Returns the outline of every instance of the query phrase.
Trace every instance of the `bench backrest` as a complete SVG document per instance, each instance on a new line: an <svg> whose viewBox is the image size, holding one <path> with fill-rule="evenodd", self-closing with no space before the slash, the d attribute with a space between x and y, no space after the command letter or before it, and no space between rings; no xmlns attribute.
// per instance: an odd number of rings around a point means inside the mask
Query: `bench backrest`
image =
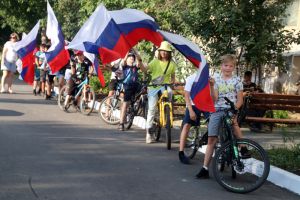
<svg viewBox="0 0 300 200"><path fill-rule="evenodd" d="M300 96L298 95L293 95L273 94L257 93L253 93L252 95L251 93L249 108L257 109L270 110L285 110L297 112L300 112Z"/></svg>

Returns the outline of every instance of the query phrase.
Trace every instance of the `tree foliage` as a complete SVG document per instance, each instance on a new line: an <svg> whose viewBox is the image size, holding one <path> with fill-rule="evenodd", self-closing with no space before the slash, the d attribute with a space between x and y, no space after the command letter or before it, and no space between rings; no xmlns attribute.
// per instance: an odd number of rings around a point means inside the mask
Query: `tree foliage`
<svg viewBox="0 0 300 200"><path fill-rule="evenodd" d="M238 55L239 59L239 64L244 66L249 69L254 68L259 68L266 64L275 64L278 66L283 66L283 62L282 53L287 50L290 44L299 40L292 31L283 30L284 24L283 19L285 16L286 7L294 0L209 0L107 0L49 0L60 23L66 39L71 40L82 25L100 3L104 3L108 10L113 10L125 8L131 8L140 9L154 18L160 26L160 29L177 33L192 39L199 44L209 58L212 66L217 66L219 56L226 53L234 53ZM47 14L45 0L11 0L7 1L0 1L0 17L1 29L0 42L3 43L4 36L8 37L10 31L23 32L28 32L39 19L44 19L42 24L45 28L45 21ZM145 43L142 45L138 45L138 48L148 53L152 52L150 43ZM180 58L183 67L187 65L184 59ZM146 59L150 59L149 55Z"/></svg>

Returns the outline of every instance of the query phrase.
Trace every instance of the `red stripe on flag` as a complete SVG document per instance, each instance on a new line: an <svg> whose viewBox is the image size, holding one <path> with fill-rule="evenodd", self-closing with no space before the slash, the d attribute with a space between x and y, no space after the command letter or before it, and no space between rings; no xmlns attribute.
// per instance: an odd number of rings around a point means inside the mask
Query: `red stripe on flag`
<svg viewBox="0 0 300 200"><path fill-rule="evenodd" d="M132 45L135 46L139 41L144 40L150 41L156 45L156 46L160 46L160 45L163 40L163 38L161 34L155 31L150 30L146 28L137 28L130 32L129 34L125 35L126 40Z"/></svg>
<svg viewBox="0 0 300 200"><path fill-rule="evenodd" d="M34 78L34 59L35 61L34 57L33 52L31 52L26 55L26 56L22 58L22 71L25 70L26 70L26 72L23 77L23 80L27 83L31 85L33 84Z"/></svg>
<svg viewBox="0 0 300 200"><path fill-rule="evenodd" d="M214 103L210 94L210 89L209 84L207 84L204 89L199 92L193 100L194 103L196 107L200 110L210 112L215 112L215 110Z"/></svg>
<svg viewBox="0 0 300 200"><path fill-rule="evenodd" d="M68 64L70 57L68 50L64 49L63 50L59 52L57 56L55 56L55 58L48 63L51 69L52 73L54 73L58 71L63 67Z"/></svg>
<svg viewBox="0 0 300 200"><path fill-rule="evenodd" d="M97 74L100 82L103 88L105 87L105 79L103 74L99 66L98 69Z"/></svg>

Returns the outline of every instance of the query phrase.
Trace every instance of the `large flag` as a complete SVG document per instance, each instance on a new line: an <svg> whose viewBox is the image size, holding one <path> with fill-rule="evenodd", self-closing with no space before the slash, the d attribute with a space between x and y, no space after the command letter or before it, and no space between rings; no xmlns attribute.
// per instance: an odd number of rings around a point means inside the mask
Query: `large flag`
<svg viewBox="0 0 300 200"><path fill-rule="evenodd" d="M51 40L51 46L46 53L45 52L47 62L49 65L51 69L52 73L55 73L67 64L68 64L70 58L69 53L67 49L65 49L65 42L63 34L60 25L59 25L55 15L48 1L47 2L47 13L48 11L47 24L46 33L47 37Z"/></svg>
<svg viewBox="0 0 300 200"><path fill-rule="evenodd" d="M198 46L187 39L179 35L162 31L158 31L163 35L165 39L169 42L180 52L198 68L197 76L193 84L192 89L190 94L192 99L194 103L197 108L203 111L214 112L215 110L214 104L210 94L209 77L209 66L204 56Z"/></svg>
<svg viewBox="0 0 300 200"><path fill-rule="evenodd" d="M100 82L102 87L105 87L105 81L104 76L100 68L98 59L97 58L95 55L95 54L84 52L84 56L89 59L92 63L95 71Z"/></svg>
<svg viewBox="0 0 300 200"><path fill-rule="evenodd" d="M98 6L94 12L82 27L68 46L68 48L76 49L100 55L101 60L103 64L109 63L119 58L123 58L129 50L141 40L149 40L158 46L162 40L162 36L157 31L158 27L153 19L140 11L132 9L126 9L115 11L107 11L103 5Z"/></svg>
<svg viewBox="0 0 300 200"><path fill-rule="evenodd" d="M39 28L40 24L39 20L36 25L34 27L27 35L23 35L22 40L16 43L14 49L17 53L22 63L22 67L21 76L23 80L29 84L33 84L34 78L34 73L35 69L34 65L35 59L34 51L36 47L36 41Z"/></svg>
<svg viewBox="0 0 300 200"><path fill-rule="evenodd" d="M141 11L140 10L132 9L125 8L125 9L113 11L109 11L109 13L119 28L119 29L124 36L126 40L132 47L136 45L139 41L144 40L151 41L154 45L159 46L163 39L162 35L157 31L159 27L153 18Z"/></svg>

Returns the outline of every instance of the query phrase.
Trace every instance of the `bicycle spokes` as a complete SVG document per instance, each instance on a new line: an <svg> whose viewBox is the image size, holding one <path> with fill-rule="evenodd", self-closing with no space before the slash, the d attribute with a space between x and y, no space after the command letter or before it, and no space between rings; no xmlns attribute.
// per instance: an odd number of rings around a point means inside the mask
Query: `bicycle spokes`
<svg viewBox="0 0 300 200"><path fill-rule="evenodd" d="M238 155L236 158L233 146L229 142L223 145L216 154L213 166L215 176L217 181L224 187L228 190L239 193L245 193L250 192L256 189L261 186L266 179L268 175L270 166L268 158L264 150L256 143L252 141L245 139L237 140L238 150ZM247 148L247 157L241 150L241 148Z"/></svg>

